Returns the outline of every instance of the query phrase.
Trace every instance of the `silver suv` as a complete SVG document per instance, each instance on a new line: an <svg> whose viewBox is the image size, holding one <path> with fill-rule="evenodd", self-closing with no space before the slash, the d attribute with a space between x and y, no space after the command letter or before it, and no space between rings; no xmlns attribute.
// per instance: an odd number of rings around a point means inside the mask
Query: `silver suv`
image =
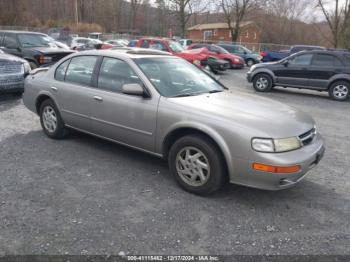
<svg viewBox="0 0 350 262"><path fill-rule="evenodd" d="M294 185L302 179L309 170L318 164L324 153L324 143L316 128L314 120L304 113L283 104L249 94L232 93L220 83L195 66L180 58L155 51L154 50L91 51L78 53L65 58L52 68L35 72L26 80L23 101L28 108L39 115L42 127L47 136L56 139L60 139L66 136L71 128L143 151L168 160L171 171L180 185L186 190L198 194L207 194L219 189L227 181L237 184L270 190L284 189Z"/></svg>

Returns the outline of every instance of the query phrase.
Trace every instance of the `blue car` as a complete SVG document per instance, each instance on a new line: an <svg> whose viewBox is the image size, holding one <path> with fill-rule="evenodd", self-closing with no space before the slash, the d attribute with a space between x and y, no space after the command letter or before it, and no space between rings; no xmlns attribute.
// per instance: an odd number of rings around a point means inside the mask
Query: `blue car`
<svg viewBox="0 0 350 262"><path fill-rule="evenodd" d="M258 54L253 52L247 48L241 45L229 44L217 44L221 47L227 50L230 53L239 56L244 59L245 62L249 67L253 65L261 62L262 56L261 56Z"/></svg>

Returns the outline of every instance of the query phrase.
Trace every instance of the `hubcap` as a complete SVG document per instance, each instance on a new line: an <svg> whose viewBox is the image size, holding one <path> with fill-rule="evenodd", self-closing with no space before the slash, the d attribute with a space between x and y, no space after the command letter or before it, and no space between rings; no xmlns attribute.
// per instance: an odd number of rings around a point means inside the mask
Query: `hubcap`
<svg viewBox="0 0 350 262"><path fill-rule="evenodd" d="M179 175L182 180L187 184L193 186L201 186L205 184L208 180L210 176L210 165L208 160L204 153L200 150L194 147L185 147L177 154L176 161L176 168Z"/></svg>
<svg viewBox="0 0 350 262"><path fill-rule="evenodd" d="M46 106L43 110L42 119L43 117L43 122L45 129L51 133L55 132L55 131L57 127L57 118L56 114L54 110L51 106Z"/></svg>
<svg viewBox="0 0 350 262"><path fill-rule="evenodd" d="M256 86L257 88L262 90L266 88L267 88L269 83L267 78L263 77L259 77L257 81L256 82Z"/></svg>
<svg viewBox="0 0 350 262"><path fill-rule="evenodd" d="M347 86L343 85L338 85L334 87L333 91L333 95L337 98L343 99L343 98L347 96L349 91Z"/></svg>
<svg viewBox="0 0 350 262"><path fill-rule="evenodd" d="M248 59L247 64L249 67L253 65L255 63L251 60L249 60Z"/></svg>

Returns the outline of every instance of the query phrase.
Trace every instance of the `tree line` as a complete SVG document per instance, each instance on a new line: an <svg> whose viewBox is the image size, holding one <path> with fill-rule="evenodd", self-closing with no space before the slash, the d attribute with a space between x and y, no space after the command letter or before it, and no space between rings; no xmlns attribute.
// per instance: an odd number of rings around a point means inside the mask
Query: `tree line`
<svg viewBox="0 0 350 262"><path fill-rule="evenodd" d="M171 33L182 37L186 37L186 28L200 23L222 22L227 23L232 37L232 41L236 41L239 36L239 25L246 20L254 20L262 30L262 42L285 44L322 44L334 47L350 48L350 0L209 0L121 0L0 0L0 25L42 27L56 27L67 26L77 31L99 31L145 35L166 36Z"/></svg>

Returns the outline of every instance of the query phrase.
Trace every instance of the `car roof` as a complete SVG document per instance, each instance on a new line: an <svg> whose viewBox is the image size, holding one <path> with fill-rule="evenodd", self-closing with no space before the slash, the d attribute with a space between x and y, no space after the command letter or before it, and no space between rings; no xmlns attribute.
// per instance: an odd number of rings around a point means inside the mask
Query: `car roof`
<svg viewBox="0 0 350 262"><path fill-rule="evenodd" d="M1 33L8 33L23 34L32 34L43 35L47 35L45 34L40 32L24 31L8 30L0 30Z"/></svg>
<svg viewBox="0 0 350 262"><path fill-rule="evenodd" d="M130 59L137 58L156 57L179 58L167 52L160 51L151 49L141 48L120 48L122 49L93 50L85 51L74 54L73 56L86 55L108 56L114 57L119 58L117 57L124 58L132 58Z"/></svg>

